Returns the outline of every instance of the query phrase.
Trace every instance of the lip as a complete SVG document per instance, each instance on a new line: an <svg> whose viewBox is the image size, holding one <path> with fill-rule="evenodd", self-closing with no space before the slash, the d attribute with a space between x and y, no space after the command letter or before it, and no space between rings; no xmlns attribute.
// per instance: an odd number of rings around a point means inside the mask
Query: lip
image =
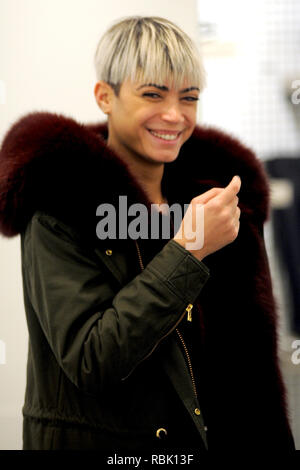
<svg viewBox="0 0 300 470"><path fill-rule="evenodd" d="M162 133L171 135L175 135L180 133L183 131L181 130L175 130L159 129L149 129L147 130L152 131L158 133Z"/></svg>
<svg viewBox="0 0 300 470"><path fill-rule="evenodd" d="M150 136L153 138L156 143L159 143L165 145L175 145L179 142L181 134L181 131L179 132L172 131L172 133L169 131L161 131L163 130L158 131L161 133L169 133L170 135L174 135L178 134L176 139L170 140L166 140L162 138L155 136L149 131L159 132L157 131L152 129L147 129L147 132L148 130Z"/></svg>

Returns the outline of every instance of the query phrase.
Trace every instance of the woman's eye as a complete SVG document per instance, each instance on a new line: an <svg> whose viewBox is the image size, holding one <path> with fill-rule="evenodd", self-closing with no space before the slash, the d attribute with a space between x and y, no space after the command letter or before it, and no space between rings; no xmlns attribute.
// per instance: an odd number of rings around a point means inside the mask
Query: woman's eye
<svg viewBox="0 0 300 470"><path fill-rule="evenodd" d="M146 92L148 93L144 93L143 96L154 98L160 98L162 97L158 94L156 93ZM185 97L182 99L185 100L189 102L198 101L199 99L200 98L189 96Z"/></svg>
<svg viewBox="0 0 300 470"><path fill-rule="evenodd" d="M146 96L154 98L159 97L161 96L156 93L152 93L148 92L150 93L144 93L143 96Z"/></svg>
<svg viewBox="0 0 300 470"><path fill-rule="evenodd" d="M192 97L191 96L183 98L186 99L188 101L197 101L200 99L196 97Z"/></svg>

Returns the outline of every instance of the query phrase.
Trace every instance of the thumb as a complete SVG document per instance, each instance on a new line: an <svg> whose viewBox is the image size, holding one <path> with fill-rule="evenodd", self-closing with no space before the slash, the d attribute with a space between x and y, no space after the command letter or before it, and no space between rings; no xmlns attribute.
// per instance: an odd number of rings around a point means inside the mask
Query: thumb
<svg viewBox="0 0 300 470"><path fill-rule="evenodd" d="M221 197L224 204L230 202L233 197L238 193L239 193L241 186L241 178L237 175L232 178L232 179L229 184L225 187L222 195L220 195L220 199Z"/></svg>

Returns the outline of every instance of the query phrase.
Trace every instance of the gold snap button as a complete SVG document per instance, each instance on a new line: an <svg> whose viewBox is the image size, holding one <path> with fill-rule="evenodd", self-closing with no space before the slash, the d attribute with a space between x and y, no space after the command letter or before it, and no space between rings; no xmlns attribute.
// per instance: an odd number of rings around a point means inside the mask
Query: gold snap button
<svg viewBox="0 0 300 470"><path fill-rule="evenodd" d="M164 428L160 428L158 429L157 429L156 433L156 437L160 439L162 439L167 436L167 430Z"/></svg>
<svg viewBox="0 0 300 470"><path fill-rule="evenodd" d="M195 408L194 412L195 412L196 415L200 415L201 413L200 409L199 408Z"/></svg>
<svg viewBox="0 0 300 470"><path fill-rule="evenodd" d="M112 254L112 250L108 249L106 251L106 255L111 256Z"/></svg>

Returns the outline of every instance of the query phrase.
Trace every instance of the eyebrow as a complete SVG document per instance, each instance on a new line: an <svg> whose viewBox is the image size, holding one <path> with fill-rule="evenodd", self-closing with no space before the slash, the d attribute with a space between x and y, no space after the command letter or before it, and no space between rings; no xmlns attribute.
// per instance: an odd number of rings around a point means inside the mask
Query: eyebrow
<svg viewBox="0 0 300 470"><path fill-rule="evenodd" d="M144 87L148 87L151 86L159 89L163 91L169 91L168 87L164 86L161 86L156 84L148 83L149 84L144 84L137 88L137 90L138 90ZM196 90L200 92L200 89L197 87L190 87L179 91L179 93L185 93L194 90Z"/></svg>

